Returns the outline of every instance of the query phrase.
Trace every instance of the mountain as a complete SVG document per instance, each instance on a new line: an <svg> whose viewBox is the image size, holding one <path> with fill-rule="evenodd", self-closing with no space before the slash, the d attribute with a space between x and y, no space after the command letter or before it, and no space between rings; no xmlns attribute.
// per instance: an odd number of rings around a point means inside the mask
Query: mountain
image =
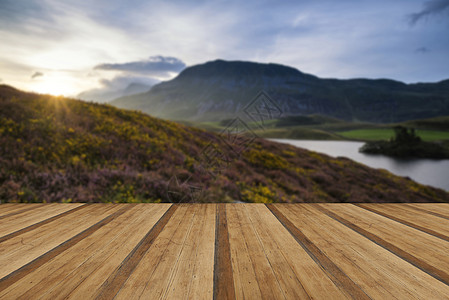
<svg viewBox="0 0 449 300"><path fill-rule="evenodd" d="M91 103L65 98L23 92L8 86L0 85L0 201L5 202L175 202L183 201L212 202L224 201L269 202L449 202L449 193L442 190L418 184L407 178L397 177L384 170L376 170L343 158L334 158L286 145L255 138L250 131L238 135L213 133L158 119L139 112L123 110L107 105Z"/></svg>
<svg viewBox="0 0 449 300"><path fill-rule="evenodd" d="M127 86L123 87L115 85L104 87L106 88L98 88L89 90L79 93L76 97L80 99L102 103L109 102L117 98L130 95L142 93L149 91L152 86L151 84L148 84L136 82L130 82Z"/></svg>
<svg viewBox="0 0 449 300"><path fill-rule="evenodd" d="M262 91L266 91L285 115L297 115L320 114L338 118L349 121L358 121L387 123L449 115L449 80L436 83L425 83L409 84L387 79L351 79L347 80L329 79L322 79L315 76L303 73L293 68L276 64L265 64L249 62L216 60L187 68L172 80L155 85L148 92L119 98L111 102L117 107L140 110L154 116L173 120L196 121L216 121L234 117L242 114L242 110Z"/></svg>

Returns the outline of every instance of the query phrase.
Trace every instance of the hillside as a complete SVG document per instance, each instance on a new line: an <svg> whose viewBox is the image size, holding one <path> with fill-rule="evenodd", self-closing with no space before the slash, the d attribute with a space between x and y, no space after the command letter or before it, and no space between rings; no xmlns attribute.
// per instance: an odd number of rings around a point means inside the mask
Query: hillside
<svg viewBox="0 0 449 300"><path fill-rule="evenodd" d="M3 84L0 88L0 199L4 202L158 202L177 201L216 202L220 201L269 202L449 202L449 194L441 190L421 185L408 179L395 176L386 171L375 170L346 159L336 159L290 146L244 136L234 140L235 136L224 136L154 118L139 112L122 110L106 105L94 104L70 99L22 92Z"/></svg>
<svg viewBox="0 0 449 300"><path fill-rule="evenodd" d="M329 79L322 79L315 76L303 73L293 68L275 64L264 64L249 62L216 60L187 68L172 80L155 85L148 92L116 99L111 104L123 108L136 109L164 119L203 122L227 119L243 112L244 107L261 91L266 91L286 115L298 115L319 114L334 117L348 121L387 123L449 115L449 80L436 83L405 84L401 82L385 79L372 80L368 79L351 79L347 80Z"/></svg>

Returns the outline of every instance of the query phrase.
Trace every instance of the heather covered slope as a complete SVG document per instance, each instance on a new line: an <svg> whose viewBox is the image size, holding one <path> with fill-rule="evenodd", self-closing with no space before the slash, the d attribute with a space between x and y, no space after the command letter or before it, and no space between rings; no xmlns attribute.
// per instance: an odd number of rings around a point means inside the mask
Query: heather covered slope
<svg viewBox="0 0 449 300"><path fill-rule="evenodd" d="M385 171L374 170L346 159L337 159L289 146L258 139L247 143L245 151L238 152L220 135L154 118L138 112L122 110L106 105L93 104L75 100L21 92L7 86L0 86L0 199L4 202L153 202L184 201L213 202L224 201L269 202L426 202L449 201L449 194L441 190L419 185L408 179L397 177ZM222 156L212 156L210 149L216 149ZM222 157L227 157L225 166Z"/></svg>

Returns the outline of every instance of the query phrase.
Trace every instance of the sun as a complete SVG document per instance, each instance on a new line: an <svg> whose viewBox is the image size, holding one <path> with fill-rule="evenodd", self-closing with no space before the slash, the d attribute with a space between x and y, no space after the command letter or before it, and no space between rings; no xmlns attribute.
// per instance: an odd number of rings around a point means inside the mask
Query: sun
<svg viewBox="0 0 449 300"><path fill-rule="evenodd" d="M54 95L55 96L71 96L75 95L79 93L79 88L76 81L72 78L66 76L53 74L47 74L43 76L34 80L31 84L30 89L37 93Z"/></svg>

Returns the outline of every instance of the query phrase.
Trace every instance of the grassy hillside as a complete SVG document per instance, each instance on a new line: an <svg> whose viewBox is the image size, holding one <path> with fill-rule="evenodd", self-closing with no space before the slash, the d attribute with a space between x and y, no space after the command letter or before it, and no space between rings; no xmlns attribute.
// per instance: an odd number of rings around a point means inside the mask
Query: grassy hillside
<svg viewBox="0 0 449 300"><path fill-rule="evenodd" d="M140 202L192 201L182 195L195 195L194 201L202 202L233 201L256 202L406 202L449 201L449 194L441 190L420 185L408 179L395 176L386 171L375 170L346 159L334 159L327 156L264 140L256 140L237 156L233 144L227 143L216 134L151 117L142 113L118 109L113 107L74 100L22 92L7 86L0 86L0 201L5 202ZM220 152L222 156L209 156L210 160L205 164L204 153L210 153L207 149ZM189 184L173 185L174 175L180 183L187 179ZM228 165L223 167L223 157L227 157Z"/></svg>

